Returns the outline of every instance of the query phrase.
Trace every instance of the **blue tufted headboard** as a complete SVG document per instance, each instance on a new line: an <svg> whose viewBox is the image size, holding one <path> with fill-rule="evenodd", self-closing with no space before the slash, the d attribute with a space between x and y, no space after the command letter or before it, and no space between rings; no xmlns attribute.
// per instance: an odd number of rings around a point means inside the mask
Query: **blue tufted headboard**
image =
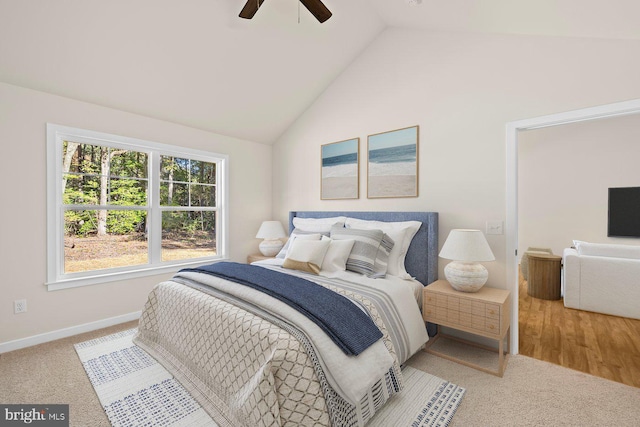
<svg viewBox="0 0 640 427"><path fill-rule="evenodd" d="M361 212L339 211L290 211L289 216L289 232L293 230L293 217L310 218L323 218L337 216L344 216L366 220L387 221L421 221L422 225L412 241L405 259L405 266L408 273L415 277L425 286L438 279L438 212Z"/></svg>

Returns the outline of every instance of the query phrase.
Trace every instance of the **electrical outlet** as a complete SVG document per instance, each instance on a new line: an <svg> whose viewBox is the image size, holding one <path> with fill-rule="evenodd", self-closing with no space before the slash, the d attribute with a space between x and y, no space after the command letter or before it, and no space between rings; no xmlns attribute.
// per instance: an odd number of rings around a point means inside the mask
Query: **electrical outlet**
<svg viewBox="0 0 640 427"><path fill-rule="evenodd" d="M16 314L23 313L27 311L27 301L26 299L22 299L20 300L15 300L14 303L14 314Z"/></svg>

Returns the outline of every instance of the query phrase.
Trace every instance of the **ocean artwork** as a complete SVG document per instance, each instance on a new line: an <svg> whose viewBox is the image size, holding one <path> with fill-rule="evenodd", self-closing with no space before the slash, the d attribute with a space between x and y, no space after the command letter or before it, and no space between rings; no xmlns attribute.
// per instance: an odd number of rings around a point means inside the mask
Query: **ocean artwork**
<svg viewBox="0 0 640 427"><path fill-rule="evenodd" d="M418 197L418 126L411 127L368 136L368 180L367 197L372 198L395 197Z"/></svg>
<svg viewBox="0 0 640 427"><path fill-rule="evenodd" d="M353 139L322 145L321 150L321 199L354 199L359 197L358 173L359 169L358 165L359 151L359 138Z"/></svg>

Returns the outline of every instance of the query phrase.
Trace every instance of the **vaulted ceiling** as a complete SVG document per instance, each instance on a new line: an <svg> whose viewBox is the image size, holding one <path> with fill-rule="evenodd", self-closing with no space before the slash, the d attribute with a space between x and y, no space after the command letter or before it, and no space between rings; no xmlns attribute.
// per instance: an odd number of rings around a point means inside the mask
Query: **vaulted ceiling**
<svg viewBox="0 0 640 427"><path fill-rule="evenodd" d="M334 16L322 25L296 0L267 0L251 21L237 17L246 0L0 0L0 81L261 143L272 144L348 65L388 26L433 30L625 39L640 39L640 3L636 0L482 0L423 0L419 6L411 6L407 0L323 0Z"/></svg>

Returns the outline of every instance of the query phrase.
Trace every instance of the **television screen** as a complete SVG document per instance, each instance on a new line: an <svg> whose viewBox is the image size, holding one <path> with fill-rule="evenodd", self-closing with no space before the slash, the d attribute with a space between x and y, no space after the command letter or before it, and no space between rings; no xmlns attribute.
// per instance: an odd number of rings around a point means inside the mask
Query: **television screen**
<svg viewBox="0 0 640 427"><path fill-rule="evenodd" d="M608 201L608 237L640 237L640 187L625 187L623 188L609 188Z"/></svg>

